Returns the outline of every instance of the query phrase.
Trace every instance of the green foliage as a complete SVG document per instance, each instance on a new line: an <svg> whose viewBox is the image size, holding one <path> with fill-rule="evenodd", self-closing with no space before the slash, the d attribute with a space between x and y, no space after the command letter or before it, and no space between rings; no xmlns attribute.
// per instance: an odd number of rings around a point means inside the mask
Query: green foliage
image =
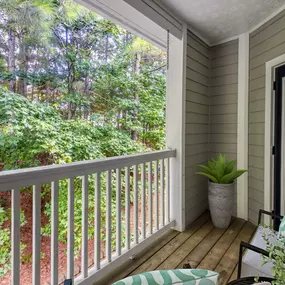
<svg viewBox="0 0 285 285"><path fill-rule="evenodd" d="M0 118L1 122L0 145L0 162L6 170L59 163L66 163L76 161L88 160L140 152L148 150L144 145L138 142L132 141L128 133L110 126L97 126L96 122L80 120L67 121L62 119L59 111L50 106L35 102L31 102L20 95L14 94L0 87Z"/></svg>
<svg viewBox="0 0 285 285"><path fill-rule="evenodd" d="M229 161L226 157L221 154L219 154L217 160L213 159L209 161L208 162L208 166L203 165L199 165L199 167L204 171L195 173L201 175L205 176L210 179L213 183L224 184L229 184L233 183L236 179L246 172L248 171L246 170L238 170L234 171L235 165L236 165L236 161L235 160Z"/></svg>
<svg viewBox="0 0 285 285"><path fill-rule="evenodd" d="M59 111L52 107L41 103L32 102L20 95L15 94L0 87L0 107L1 113L0 142L1 146L0 153L0 163L4 165L4 169L13 169L57 163L65 163L141 152L149 150L142 143L131 140L130 135L125 131L109 126L97 126L95 121L75 120L68 121L61 119ZM59 186L59 241L66 242L67 236L68 215L67 194L67 180L61 180ZM75 178L75 186L74 199L75 207L75 247L77 254L81 246L82 189L82 178ZM89 176L89 239L94 235L94 191L95 187L94 176ZM106 225L106 193L102 190L101 197L101 224ZM2 233L2 250L9 249L10 243L9 229L5 229ZM112 197L112 225L115 226L116 196L115 188L113 184ZM44 200L48 202L50 195L50 185L42 185L42 195ZM45 213L51 220L51 205L49 201L45 206ZM43 234L51 235L51 223L47 223L43 230ZM101 189L106 189L106 177L102 173L101 182ZM102 226L102 239L105 239L105 230ZM8 250L6 255L2 254L3 260L9 257ZM112 233L115 242L115 228L113 228ZM24 256L23 260L29 261L29 256ZM121 199L124 204L124 192Z"/></svg>
<svg viewBox="0 0 285 285"><path fill-rule="evenodd" d="M11 212L0 205L0 277L5 275L11 268L11 238L10 227L7 226L7 222L12 219L11 218ZM20 214L20 223L21 221L20 227L24 226L26 222L25 219L23 211L21 211ZM25 247L25 245L21 244L21 252Z"/></svg>
<svg viewBox="0 0 285 285"><path fill-rule="evenodd" d="M277 233L271 230L266 230L265 232L264 230L263 238L265 239L266 243L266 251L269 252L269 257L262 256L263 260L263 265L270 262L273 266L272 267L272 272L273 278L276 280L272 281L272 285L282 285L284 284L285 276L285 244L284 237L282 236L277 236L277 239L276 237Z"/></svg>
<svg viewBox="0 0 285 285"><path fill-rule="evenodd" d="M74 181L74 226L75 238L74 243L76 256L78 254L82 244L82 233L81 229L82 225L82 178L76 178ZM59 240L64 243L67 243L68 223L68 206L67 202L68 198L68 180L61 180L59 186ZM88 178L88 217L88 239L94 237L95 231L94 221L95 203L94 196L95 198L95 175L89 175ZM100 217L101 229L101 239L105 241L106 225L106 175L101 173L100 185L101 183L101 202L100 209L101 213ZM112 246L115 247L116 235L116 192L115 185L112 185L112 195L111 204L112 208L111 212L112 222ZM51 220L42 230L43 235L51 236ZM44 213L51 219L52 214L51 209L51 204L47 202ZM125 203L125 196L123 192L121 195L122 206L124 207ZM122 221L122 243L125 239L124 234L124 222ZM115 181L115 175L114 173L113 181ZM50 193L49 189L46 193ZM125 218L122 215L122 220Z"/></svg>

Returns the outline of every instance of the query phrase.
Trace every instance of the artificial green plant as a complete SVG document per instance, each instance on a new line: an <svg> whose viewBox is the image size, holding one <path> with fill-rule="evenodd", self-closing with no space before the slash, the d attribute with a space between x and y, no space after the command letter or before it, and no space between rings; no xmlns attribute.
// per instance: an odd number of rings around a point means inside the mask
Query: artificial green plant
<svg viewBox="0 0 285 285"><path fill-rule="evenodd" d="M229 184L233 183L236 179L246 172L248 171L246 170L234 170L236 165L236 160L228 160L226 156L219 153L219 154L217 159L212 159L208 161L208 165L199 165L199 166L202 170L202 171L195 173L197 174L205 176L210 179L211 182L219 184Z"/></svg>

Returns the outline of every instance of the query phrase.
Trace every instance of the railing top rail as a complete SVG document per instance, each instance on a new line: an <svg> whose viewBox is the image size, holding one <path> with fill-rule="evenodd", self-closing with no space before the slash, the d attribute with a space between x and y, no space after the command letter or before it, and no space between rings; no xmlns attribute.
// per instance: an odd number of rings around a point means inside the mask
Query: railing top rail
<svg viewBox="0 0 285 285"><path fill-rule="evenodd" d="M165 150L145 153L107 158L95 160L84 161L65 164L54 165L30 168L0 172L0 192L7 191L19 187L31 186L37 183L43 184L58 180L80 176L124 167L136 165L147 162L168 158L176 156L176 150L170 150Z"/></svg>

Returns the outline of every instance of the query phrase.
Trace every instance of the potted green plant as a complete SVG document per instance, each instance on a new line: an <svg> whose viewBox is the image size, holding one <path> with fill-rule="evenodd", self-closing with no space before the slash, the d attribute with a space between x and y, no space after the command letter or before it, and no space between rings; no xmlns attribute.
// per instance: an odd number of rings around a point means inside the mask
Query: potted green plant
<svg viewBox="0 0 285 285"><path fill-rule="evenodd" d="M236 160L228 160L226 156L219 154L217 159L212 159L208 161L208 165L198 165L203 171L195 173L197 174L205 176L209 179L208 186L208 194L209 206L212 219L214 226L218 228L227 228L230 223L234 201L234 181L248 170L234 170L236 165Z"/></svg>

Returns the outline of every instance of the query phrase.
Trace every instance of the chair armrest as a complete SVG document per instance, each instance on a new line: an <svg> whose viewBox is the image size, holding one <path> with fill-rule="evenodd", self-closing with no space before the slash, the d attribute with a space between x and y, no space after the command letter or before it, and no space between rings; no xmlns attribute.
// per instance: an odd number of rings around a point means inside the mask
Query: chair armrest
<svg viewBox="0 0 285 285"><path fill-rule="evenodd" d="M241 278L242 261L242 257L244 249L247 249L263 255L269 257L269 252L268 252L265 250L250 244L249 243L241 242L240 245L239 255L238 266L238 279Z"/></svg>
<svg viewBox="0 0 285 285"><path fill-rule="evenodd" d="M261 221L262 214L263 215L268 215L272 217L272 219L275 218L281 220L283 219L283 216L275 214L272 212L266 211L261 209L259 210L258 225L260 225Z"/></svg>

